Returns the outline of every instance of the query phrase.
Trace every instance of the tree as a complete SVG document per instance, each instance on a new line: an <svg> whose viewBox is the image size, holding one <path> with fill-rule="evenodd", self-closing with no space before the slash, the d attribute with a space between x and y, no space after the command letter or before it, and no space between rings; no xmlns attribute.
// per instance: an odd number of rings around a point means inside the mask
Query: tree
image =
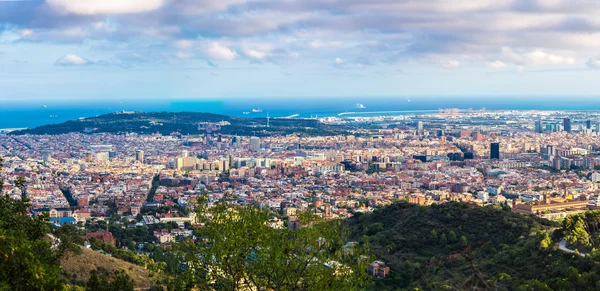
<svg viewBox="0 0 600 291"><path fill-rule="evenodd" d="M451 243L453 243L457 241L457 236L456 234L452 229L449 233L448 238Z"/></svg>
<svg viewBox="0 0 600 291"><path fill-rule="evenodd" d="M464 235L460 237L460 246L462 247L466 247L468 245L468 241L466 237Z"/></svg>
<svg viewBox="0 0 600 291"><path fill-rule="evenodd" d="M61 270L59 260L66 250L70 249L70 239L62 240L62 232L59 239L50 235L50 226L47 215L40 215L33 218L29 217L27 209L30 207L29 200L23 196L21 200L13 199L6 195L2 195L0 187L0 290L62 290L64 286L59 277ZM23 195L26 189L25 179L20 177L15 180L15 186L21 189ZM2 168L2 157L0 157L0 171Z"/></svg>
<svg viewBox="0 0 600 291"><path fill-rule="evenodd" d="M98 275L97 271L94 270L90 272L90 278L86 286L86 290L91 291L134 291L134 282L123 270L119 271L115 271L111 278L105 273Z"/></svg>
<svg viewBox="0 0 600 291"><path fill-rule="evenodd" d="M340 221L325 222L319 217L309 214L303 214L298 217L303 228L296 230L270 228L268 223L272 216L271 212L250 206L244 207L229 207L224 201L209 210L205 206L200 198L199 219L206 225L197 231L200 238L197 243L188 241L180 251L186 260L182 267L195 271L194 284L201 289L212 289L237 290L246 288L256 290L358 290L366 284L369 278L366 272L367 265L370 261L368 256L360 257L367 252L368 246L355 244L349 247L345 238L350 234Z"/></svg>
<svg viewBox="0 0 600 291"><path fill-rule="evenodd" d="M552 241L548 233L546 233L545 232L544 237L540 243L540 247L543 249L547 249L551 246L552 242Z"/></svg>
<svg viewBox="0 0 600 291"><path fill-rule="evenodd" d="M85 241L83 237L80 235L80 231L77 225L69 224L65 224L53 230L53 235L57 237L61 241L63 245L60 253L63 254L67 251L70 251L79 254L81 250L79 246L83 245Z"/></svg>
<svg viewBox="0 0 600 291"><path fill-rule="evenodd" d="M39 216L31 219L27 214L28 202L26 198L19 200L12 199L4 195L0 195L0 290L59 290L63 288L63 283L58 279L61 269L59 265L60 256L51 249L51 239L46 235L50 232L50 227L45 216Z"/></svg>
<svg viewBox="0 0 600 291"><path fill-rule="evenodd" d="M14 182L15 187L21 190L22 196L23 197L27 196L26 195L26 179L21 176L20 176L16 178Z"/></svg>
<svg viewBox="0 0 600 291"><path fill-rule="evenodd" d="M3 184L4 186L4 181L1 177L0 180L0 194L2 194ZM0 156L0 172L2 171L3 165L4 160L2 156Z"/></svg>

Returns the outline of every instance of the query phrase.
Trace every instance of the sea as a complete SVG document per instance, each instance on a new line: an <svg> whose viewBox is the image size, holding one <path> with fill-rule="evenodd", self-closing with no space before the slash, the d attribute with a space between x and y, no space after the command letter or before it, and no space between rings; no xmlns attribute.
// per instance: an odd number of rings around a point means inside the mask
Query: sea
<svg viewBox="0 0 600 291"><path fill-rule="evenodd" d="M320 117L387 116L422 114L435 112L442 108L505 110L563 110L567 111L592 110L600 110L600 97L538 96L515 96L503 97L495 96L493 97L353 97L261 98L183 99L148 100L139 98L122 100L87 101L83 100L72 101L4 101L0 100L0 129L29 128L95 116L120 111L163 112L204 112L243 117L294 117L301 118Z"/></svg>

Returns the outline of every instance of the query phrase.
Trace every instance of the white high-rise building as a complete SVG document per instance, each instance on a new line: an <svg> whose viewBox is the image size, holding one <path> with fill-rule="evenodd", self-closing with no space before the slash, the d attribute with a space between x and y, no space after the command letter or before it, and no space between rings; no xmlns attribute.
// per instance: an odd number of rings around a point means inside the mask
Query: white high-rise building
<svg viewBox="0 0 600 291"><path fill-rule="evenodd" d="M142 150L137 150L136 153L136 161L140 162L141 163L145 162L144 161L144 151Z"/></svg>
<svg viewBox="0 0 600 291"><path fill-rule="evenodd" d="M250 149L253 151L260 151L260 139L257 137L251 137L250 142Z"/></svg>

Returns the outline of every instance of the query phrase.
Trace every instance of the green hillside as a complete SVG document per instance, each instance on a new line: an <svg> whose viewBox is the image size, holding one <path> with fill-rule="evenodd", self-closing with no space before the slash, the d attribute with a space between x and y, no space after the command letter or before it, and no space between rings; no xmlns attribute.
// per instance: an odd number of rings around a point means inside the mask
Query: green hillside
<svg viewBox="0 0 600 291"><path fill-rule="evenodd" d="M378 257L391 267L392 272L386 279L376 280L373 290L450 290L581 290L600 289L600 268L593 258L583 258L576 254L566 253L556 249L562 231L552 232L560 226L549 221L513 213L504 210L458 203L451 203L426 207L400 202L368 214L355 217L348 222L353 228L354 238L358 240L368 240L372 249Z"/></svg>
<svg viewBox="0 0 600 291"><path fill-rule="evenodd" d="M158 133L164 135L168 135L174 132L178 132L182 134L205 134L206 130L197 128L200 122L210 122L215 123L223 121L229 122L229 125L222 126L220 130L212 130L217 133L246 136L254 135L261 136L276 134L284 134L297 133L309 135L329 135L345 133L346 127L326 125L315 120L301 119L271 119L268 128L266 118L247 118L231 117L217 114L194 112L151 112L147 113L137 112L131 114L115 113L108 114L77 120L73 120L58 124L52 124L14 132L12 134L18 135L27 134L61 134L74 132L91 133L125 133L132 132L142 134L151 134Z"/></svg>
<svg viewBox="0 0 600 291"><path fill-rule="evenodd" d="M136 289L147 289L151 287L152 283L156 281L156 276L146 269L141 266L135 265L89 249L83 248L81 254L74 254L70 253L61 260L62 272L62 279L69 284L84 286L89 281L91 272L95 271L100 274L108 274L109 276L119 271L124 271L133 281Z"/></svg>

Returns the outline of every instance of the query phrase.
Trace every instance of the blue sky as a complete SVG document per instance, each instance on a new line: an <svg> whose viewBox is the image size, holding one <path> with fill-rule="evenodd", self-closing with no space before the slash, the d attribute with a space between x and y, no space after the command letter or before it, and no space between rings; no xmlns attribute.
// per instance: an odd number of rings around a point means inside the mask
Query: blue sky
<svg viewBox="0 0 600 291"><path fill-rule="evenodd" d="M0 101L125 99L146 98L166 99L252 97L328 96L457 96L560 95L597 96L600 88L600 2L592 0L368 0L30 0L0 0Z"/></svg>

